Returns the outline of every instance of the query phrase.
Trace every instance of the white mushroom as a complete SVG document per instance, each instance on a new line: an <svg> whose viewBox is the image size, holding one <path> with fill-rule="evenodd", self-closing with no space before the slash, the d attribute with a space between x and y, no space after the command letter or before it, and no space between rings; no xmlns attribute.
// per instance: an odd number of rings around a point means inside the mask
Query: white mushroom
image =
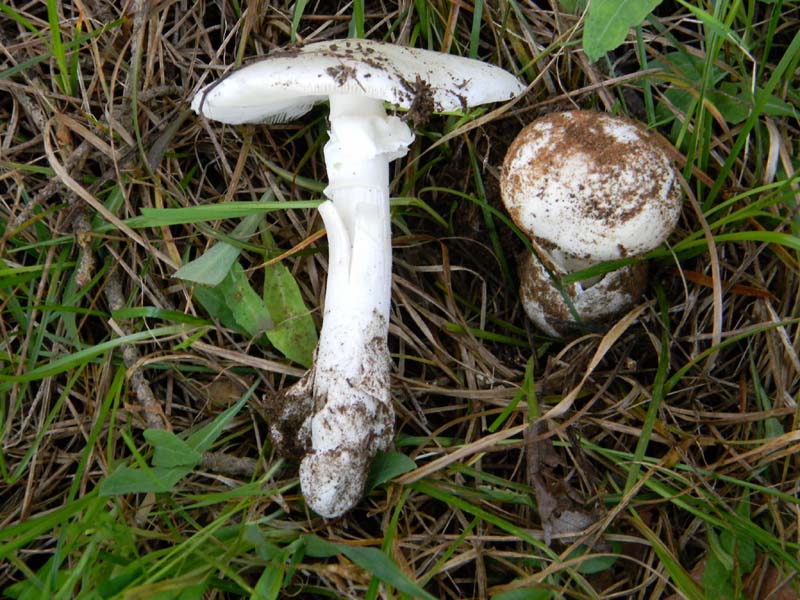
<svg viewBox="0 0 800 600"><path fill-rule="evenodd" d="M550 114L534 121L521 131L509 148L504 163L501 187L504 202L514 221L542 250L543 265L532 256L523 259L520 269L522 302L528 316L549 335L561 335L576 328L574 314L563 298L566 293L583 325L605 325L611 317L631 308L644 289L644 266L633 265L607 274L602 278L562 286L562 291L555 286L547 270L558 277L585 269L602 262L640 255L659 246L674 228L681 210L681 192L677 177L663 143L640 124L627 119L589 111L572 111Z"/></svg>
<svg viewBox="0 0 800 600"><path fill-rule="evenodd" d="M272 405L280 414L272 428L273 439L284 446L308 449L300 467L300 484L309 506L323 517L333 518L349 510L361 497L369 464L377 451L386 449L392 441L394 418L390 390L390 362L387 343L391 288L391 244L388 163L404 155L415 137L403 119L385 114L384 102L408 110L411 120L424 119L432 112L462 111L484 103L510 100L525 89L517 79L500 68L470 59L366 40L347 40L316 43L297 49L277 52L198 91L191 108L209 118L229 123L284 122L302 115L318 102L330 101L330 136L324 150L329 183L324 192L329 199L319 209L327 230L330 256L322 329L312 370Z"/></svg>

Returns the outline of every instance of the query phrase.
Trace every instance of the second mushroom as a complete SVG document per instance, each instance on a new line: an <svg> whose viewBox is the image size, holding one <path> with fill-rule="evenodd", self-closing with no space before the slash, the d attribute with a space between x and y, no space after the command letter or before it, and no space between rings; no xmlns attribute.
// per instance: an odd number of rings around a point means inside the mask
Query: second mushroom
<svg viewBox="0 0 800 600"><path fill-rule="evenodd" d="M518 134L506 154L501 181L503 201L517 226L531 237L540 257L527 253L520 262L521 298L526 314L548 335L558 337L570 333L606 327L612 319L631 307L645 290L646 263L634 263L599 277L561 286L554 283L563 276L581 271L603 262L638 256L661 245L674 228L680 215L682 196L679 181L663 142L642 125L626 118L590 111L568 111L550 114L533 121Z"/></svg>
<svg viewBox="0 0 800 600"><path fill-rule="evenodd" d="M393 438L394 418L390 389L390 358L387 344L391 289L391 240L389 194L389 162L405 155L415 136L402 118L386 115L385 102L406 110L414 119L425 118L433 112L456 112L489 102L508 101L525 90L516 78L500 68L471 59L366 40L345 40L316 43L292 50L279 51L198 91L191 108L208 118L228 123L276 123L298 118L318 102L329 101L329 139L323 150L329 181L324 193L330 199L319 206L329 240L329 263L323 321L313 367L300 381L271 402L272 440L282 448L298 448L305 453L300 466L301 489L310 508L326 518L337 517L356 505L363 492L369 465L377 452L388 448Z"/></svg>

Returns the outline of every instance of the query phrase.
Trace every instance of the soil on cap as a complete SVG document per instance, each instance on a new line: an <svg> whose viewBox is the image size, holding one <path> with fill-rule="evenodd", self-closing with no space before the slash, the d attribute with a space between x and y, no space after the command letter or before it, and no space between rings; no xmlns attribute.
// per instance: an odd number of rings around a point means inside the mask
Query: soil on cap
<svg viewBox="0 0 800 600"><path fill-rule="evenodd" d="M410 120L415 127L426 124L435 110L434 97L432 87L428 82L417 75L415 82L412 83L404 79L401 82L406 89L413 97L410 107L405 117L406 120Z"/></svg>
<svg viewBox="0 0 800 600"><path fill-rule="evenodd" d="M351 79L358 83L357 76L357 70L353 67L342 64L335 67L327 67L326 72L338 85L343 86Z"/></svg>
<svg viewBox="0 0 800 600"><path fill-rule="evenodd" d="M293 58L298 56L302 54L302 46L290 46L274 50L268 54L266 58ZM259 58L255 60L264 60Z"/></svg>
<svg viewBox="0 0 800 600"><path fill-rule="evenodd" d="M524 228L527 210L514 200L515 191L531 187L532 181L545 182L552 178L561 178L566 158L580 153L585 159L589 175L595 177L593 187L581 184L576 186L583 198L572 193L575 209L582 218L598 222L609 228L620 226L639 215L644 205L657 200L671 173L663 171L663 165L668 161L660 140L639 123L628 119L589 111L571 111L567 113L551 113L539 119L522 130L509 149L504 166L504 186L508 189L506 204L515 223ZM530 161L528 169L521 169L511 172L510 165L526 145L540 140L545 135L549 135L549 139ZM635 128L640 140L622 141L604 130L604 123L620 122ZM616 182L613 174L624 171L636 181L630 185ZM551 125L546 134L541 129L543 124ZM627 250L621 247L620 254L625 257ZM669 202L665 202L664 211L668 211Z"/></svg>

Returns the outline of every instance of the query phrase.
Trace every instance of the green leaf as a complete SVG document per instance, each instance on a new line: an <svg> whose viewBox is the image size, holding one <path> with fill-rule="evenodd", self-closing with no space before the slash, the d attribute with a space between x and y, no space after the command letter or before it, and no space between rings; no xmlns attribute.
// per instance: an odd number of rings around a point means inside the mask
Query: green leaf
<svg viewBox="0 0 800 600"><path fill-rule="evenodd" d="M317 208L322 201L318 200L305 200L288 202L272 201L260 202L246 201L204 205L191 207L170 209L164 208L143 208L141 216L128 219L123 222L131 228L142 228L174 225L233 218L256 214L263 214L269 212Z"/></svg>
<svg viewBox="0 0 800 600"><path fill-rule="evenodd" d="M593 61L598 60L601 56L622 44L630 28L638 26L652 10L660 4L662 0L590 0L583 36L583 44L586 55Z"/></svg>
<svg viewBox="0 0 800 600"><path fill-rule="evenodd" d="M193 288L194 298L200 303L209 316L217 320L226 328L242 333L245 333L234 318L233 313L227 305L225 297L222 291L219 287L207 287L202 285L198 285Z"/></svg>
<svg viewBox="0 0 800 600"><path fill-rule="evenodd" d="M274 347L291 360L306 367L310 367L313 361L313 353L317 343L317 333L313 319L303 300L299 286L287 266L281 263L265 266L263 302L275 323L274 327L265 333Z"/></svg>
<svg viewBox="0 0 800 600"><path fill-rule="evenodd" d="M196 452L202 453L208 450L220 435L234 417L242 408L248 400L256 388L259 383L256 383L248 389L239 401L218 415L213 421L194 433L186 440L188 445Z"/></svg>
<svg viewBox="0 0 800 600"><path fill-rule="evenodd" d="M732 572L734 568L734 558L731 552L726 548L722 544L719 537L714 529L710 529L707 533L709 548L711 552L708 554L718 560L724 569L729 572Z"/></svg>
<svg viewBox="0 0 800 600"><path fill-rule="evenodd" d="M702 576L701 581L705 600L717 600L723 598L734 598L734 587L731 580L731 574L713 552L709 554Z"/></svg>
<svg viewBox="0 0 800 600"><path fill-rule="evenodd" d="M755 566L756 558L756 551L755 542L751 539L741 536L737 538L734 534L728 531L723 531L720 537L720 543L725 550L735 557L740 575L745 575L751 572Z"/></svg>
<svg viewBox="0 0 800 600"><path fill-rule="evenodd" d="M166 431L148 430L144 434L146 440L157 448L153 459L154 467L141 469L124 465L118 468L99 484L99 496L108 496L151 492L158 493L171 491L176 483L190 472L199 461L203 452L208 450L251 396L257 385L255 383L242 397L238 402L220 414L211 422L192 434L184 441ZM179 460L173 454L178 451L182 451L194 459L190 464L169 467L164 464L173 464Z"/></svg>
<svg viewBox="0 0 800 600"><path fill-rule="evenodd" d="M388 482L397 477L416 468L416 463L411 458L404 454L396 452L379 453L372 463L365 487L367 491L371 490L378 486Z"/></svg>
<svg viewBox="0 0 800 600"><path fill-rule="evenodd" d="M243 268L238 263L234 263L230 269L228 274L220 284L212 288L205 288L198 286L195 290L195 294L200 302L212 317L219 319L225 326L244 333L256 339L275 326L266 305L252 287Z"/></svg>
<svg viewBox="0 0 800 600"><path fill-rule="evenodd" d="M252 287L244 269L236 262L232 267L229 274L220 286L225 297L227 306L232 312L235 320L249 335L255 338L274 327L274 323L265 303Z"/></svg>
<svg viewBox="0 0 800 600"><path fill-rule="evenodd" d="M607 555L602 556L592 557L584 561L578 566L577 571L582 574L593 574L605 571L611 568L617 561L618 557Z"/></svg>
<svg viewBox="0 0 800 600"><path fill-rule="evenodd" d="M587 0L559 0L560 6L567 12L571 14L577 14L585 9Z"/></svg>
<svg viewBox="0 0 800 600"><path fill-rule="evenodd" d="M552 590L544 588L524 588L513 590L492 596L492 600L549 600L555 597Z"/></svg>
<svg viewBox="0 0 800 600"><path fill-rule="evenodd" d="M171 491L175 484L192 470L193 466L184 466L171 468L157 467L144 470L124 465L118 468L99 484L99 495L104 497L134 493L146 493L150 492L159 493Z"/></svg>
<svg viewBox="0 0 800 600"><path fill-rule="evenodd" d="M729 123L737 124L745 120L755 108L755 96L746 82L723 82L718 89L709 94L710 99ZM778 117L796 118L798 115L791 105L771 94L764 107L763 114ZM764 93L757 86L756 94Z"/></svg>
<svg viewBox="0 0 800 600"><path fill-rule="evenodd" d="M195 259L186 263L174 273L174 277L184 280L212 286L219 284L228 273L229 269L240 253L240 249L227 243L219 243Z"/></svg>
<svg viewBox="0 0 800 600"><path fill-rule="evenodd" d="M428 600L435 600L434 596L426 592L415 583L408 579L396 564L392 562L388 556L376 548L351 546L344 544L335 544L312 535L304 535L302 538L304 542L307 555L318 558L326 558L336 556L341 554L366 571L397 590L416 598L424 598Z"/></svg>
<svg viewBox="0 0 800 600"><path fill-rule="evenodd" d="M240 248L226 242L219 242L197 258L185 264L175 272L174 277L184 280L211 286L215 286L221 283L229 273L240 253ZM230 237L234 239L244 241L255 232L263 218L261 214L249 215L235 228Z"/></svg>
<svg viewBox="0 0 800 600"><path fill-rule="evenodd" d="M202 455L188 445L186 442L170 431L155 429L149 429L144 432L144 439L154 447L154 452L152 463L155 467L164 467L169 468L181 466L193 466L199 463Z"/></svg>
<svg viewBox="0 0 800 600"><path fill-rule="evenodd" d="M297 40L297 33L300 21L304 15L304 10L309 0L297 0L294 5L291 24L290 35L290 40L293 45Z"/></svg>

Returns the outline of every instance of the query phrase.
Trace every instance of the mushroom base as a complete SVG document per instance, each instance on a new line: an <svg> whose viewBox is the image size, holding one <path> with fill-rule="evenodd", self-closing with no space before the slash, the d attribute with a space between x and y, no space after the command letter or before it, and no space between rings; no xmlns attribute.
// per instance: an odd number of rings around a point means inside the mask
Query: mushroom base
<svg viewBox="0 0 800 600"><path fill-rule="evenodd" d="M560 337L589 332L606 330L614 319L633 307L644 291L647 271L646 263L634 264L608 273L585 289L580 283L564 284L563 288L581 322L577 322L564 297L539 260L531 253L521 260L519 270L521 284L520 295L523 306L529 318L545 333L554 337ZM554 275L564 275L555 271Z"/></svg>
<svg viewBox="0 0 800 600"><path fill-rule="evenodd" d="M302 456L300 471L301 488L309 507L325 518L336 518L352 508L362 497L370 464L377 452L387 449L393 440L394 416L390 392L390 362L386 336L387 323L383 315L373 312L371 321L364 326L364 340L358 333L327 332L328 338L339 339L341 347L331 354L331 348L318 347L313 368L295 384L265 403L265 411L271 415L270 437L280 453L297 458ZM352 360L352 343L363 347L357 361ZM346 374L342 375L343 363L347 363Z"/></svg>

